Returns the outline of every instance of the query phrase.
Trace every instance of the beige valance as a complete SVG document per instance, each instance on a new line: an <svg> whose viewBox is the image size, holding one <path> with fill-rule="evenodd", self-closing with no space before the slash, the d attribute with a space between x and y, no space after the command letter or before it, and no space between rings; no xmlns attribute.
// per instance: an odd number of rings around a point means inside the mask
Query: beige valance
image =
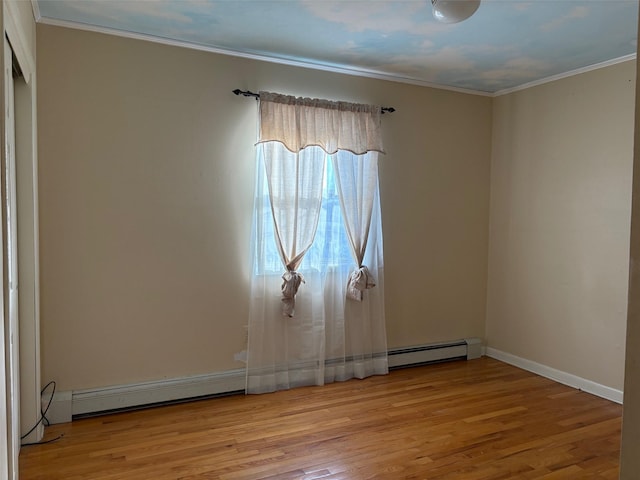
<svg viewBox="0 0 640 480"><path fill-rule="evenodd" d="M331 155L341 149L359 155L372 151L384 153L380 126L381 114L381 107L379 106L297 97L267 92L260 92L260 137L258 143L275 141L281 143L290 151L296 153L309 146L318 146Z"/></svg>

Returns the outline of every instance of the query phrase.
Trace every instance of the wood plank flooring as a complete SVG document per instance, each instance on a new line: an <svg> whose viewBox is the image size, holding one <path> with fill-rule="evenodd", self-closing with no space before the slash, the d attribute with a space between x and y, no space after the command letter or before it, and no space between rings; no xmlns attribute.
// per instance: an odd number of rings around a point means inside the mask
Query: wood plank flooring
<svg viewBox="0 0 640 480"><path fill-rule="evenodd" d="M489 358L397 370L385 376L255 396L234 396L80 420L46 428L45 440L64 433L60 440L52 444L23 447L20 456L20 480L173 480L214 479L227 480L448 479L473 480L524 479L618 479L622 406L562 385Z"/></svg>

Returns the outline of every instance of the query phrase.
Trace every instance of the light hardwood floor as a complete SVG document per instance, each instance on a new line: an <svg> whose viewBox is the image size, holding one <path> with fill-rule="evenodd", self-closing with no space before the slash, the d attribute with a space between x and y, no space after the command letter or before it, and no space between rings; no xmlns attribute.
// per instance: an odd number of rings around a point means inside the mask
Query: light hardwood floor
<svg viewBox="0 0 640 480"><path fill-rule="evenodd" d="M385 376L255 396L234 396L85 419L46 428L45 439L65 434L53 444L23 447L20 456L20 480L108 480L223 479L227 480L360 479L496 480L501 479L617 479L622 406L488 358L397 370Z"/></svg>

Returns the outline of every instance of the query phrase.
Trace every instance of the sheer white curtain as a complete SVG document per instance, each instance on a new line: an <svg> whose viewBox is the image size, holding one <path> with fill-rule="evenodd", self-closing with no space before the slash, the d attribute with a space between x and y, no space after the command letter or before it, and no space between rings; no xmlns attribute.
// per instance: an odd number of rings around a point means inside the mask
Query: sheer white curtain
<svg viewBox="0 0 640 480"><path fill-rule="evenodd" d="M382 151L379 107L299 98L260 92L260 137L257 149L258 168L252 250L253 269L251 288L247 369L247 393L260 393L306 385L321 385L328 382L388 373L384 305L384 286L382 241L377 170L377 154ZM347 285L365 286L355 289L358 293L347 298Z"/></svg>
<svg viewBox="0 0 640 480"><path fill-rule="evenodd" d="M262 146L265 171L268 187L277 249L286 271L283 275L282 291L283 313L289 317L293 317L296 293L304 278L297 270L314 239L319 218L322 196L322 191L326 154L320 149L314 147L304 151L304 154L295 154L283 148L282 144L275 142L268 142Z"/></svg>
<svg viewBox="0 0 640 480"><path fill-rule="evenodd" d="M350 276L346 294L348 298L362 302L364 290L375 287L375 278L363 262L368 240L375 194L378 187L378 179L377 152L370 152L367 156L361 155L355 155L350 152L340 151L331 157L336 177L336 184L339 195L343 218L351 251L357 267Z"/></svg>

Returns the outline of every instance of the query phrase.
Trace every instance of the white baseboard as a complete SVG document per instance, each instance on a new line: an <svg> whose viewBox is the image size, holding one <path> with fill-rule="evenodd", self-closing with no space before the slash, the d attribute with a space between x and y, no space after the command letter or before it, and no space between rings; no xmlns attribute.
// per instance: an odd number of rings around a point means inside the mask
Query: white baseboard
<svg viewBox="0 0 640 480"><path fill-rule="evenodd" d="M64 423L72 421L73 416L82 415L194 398L243 391L245 387L245 369L237 369L218 373L116 386L112 386L82 390L56 392L47 417L51 423ZM438 343L388 351L389 368L415 365L461 358L474 359L482 354L482 340L478 338L469 338L452 342Z"/></svg>
<svg viewBox="0 0 640 480"><path fill-rule="evenodd" d="M572 374L567 373L502 351L490 347L486 347L486 356L490 357L515 366L574 388L581 390L617 403L623 404L623 391L608 387Z"/></svg>

